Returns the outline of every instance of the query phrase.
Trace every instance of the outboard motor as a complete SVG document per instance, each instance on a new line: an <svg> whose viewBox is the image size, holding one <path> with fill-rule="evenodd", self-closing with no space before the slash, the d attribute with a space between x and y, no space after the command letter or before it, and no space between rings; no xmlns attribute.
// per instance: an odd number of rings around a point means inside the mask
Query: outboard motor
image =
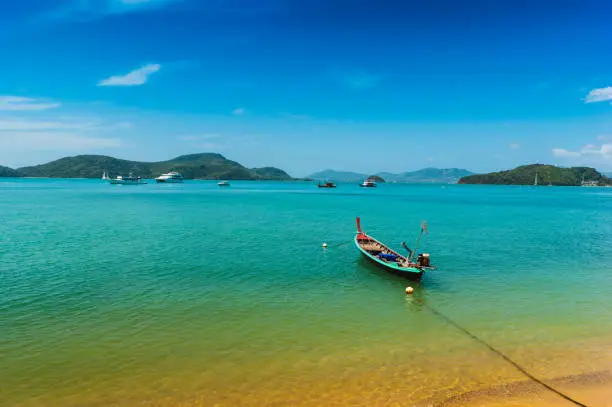
<svg viewBox="0 0 612 407"><path fill-rule="evenodd" d="M417 262L420 266L425 267L430 267L430 255L426 253L422 254L419 254L417 258Z"/></svg>

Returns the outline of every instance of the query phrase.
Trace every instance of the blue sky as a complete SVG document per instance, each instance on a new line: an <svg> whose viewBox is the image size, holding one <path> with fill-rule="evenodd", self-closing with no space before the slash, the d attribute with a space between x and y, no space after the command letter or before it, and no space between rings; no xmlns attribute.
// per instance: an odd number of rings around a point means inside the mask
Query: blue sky
<svg viewBox="0 0 612 407"><path fill-rule="evenodd" d="M73 154L104 154L136 160L161 160L185 153L215 151L248 166L274 165L299 177L324 168L370 172L415 170L426 166L466 168L475 171L499 170L534 162L568 165L589 165L612 172L612 30L609 23L612 5L605 1L525 1L248 0L23 0L3 3L0 18L0 165L16 166L35 164Z"/></svg>

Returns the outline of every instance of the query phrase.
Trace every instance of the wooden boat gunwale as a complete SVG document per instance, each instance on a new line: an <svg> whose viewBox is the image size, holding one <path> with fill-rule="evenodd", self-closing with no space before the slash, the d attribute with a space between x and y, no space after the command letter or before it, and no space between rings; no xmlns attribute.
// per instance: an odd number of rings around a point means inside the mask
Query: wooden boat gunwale
<svg viewBox="0 0 612 407"><path fill-rule="evenodd" d="M406 266L402 266L398 263L408 263L408 258L398 253L385 244L371 236L361 230L359 217L357 219L357 225L358 229L354 239L355 244L364 257L390 272L415 279L420 279L425 269L413 263ZM372 242L381 246L381 252L398 256L399 261L384 261L367 251L359 242L360 240Z"/></svg>

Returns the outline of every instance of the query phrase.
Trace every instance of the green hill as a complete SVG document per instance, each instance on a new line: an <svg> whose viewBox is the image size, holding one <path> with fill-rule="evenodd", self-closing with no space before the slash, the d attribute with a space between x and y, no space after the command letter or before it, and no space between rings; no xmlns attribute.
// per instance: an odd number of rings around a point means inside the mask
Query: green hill
<svg viewBox="0 0 612 407"><path fill-rule="evenodd" d="M460 184L492 184L515 185L533 185L537 172L538 176L538 182L540 185L571 186L580 186L583 180L588 181L597 181L601 185L612 185L612 180L606 177L593 168L585 167L579 167L565 168L548 165L535 164L531 165L521 166L512 170L483 174L479 174L462 177L459 181Z"/></svg>
<svg viewBox="0 0 612 407"><path fill-rule="evenodd" d="M125 160L99 155L84 155L63 158L46 164L17 169L20 174L27 177L72 178L99 178L106 170L110 176L133 174L146 178L153 178L170 171L179 171L186 179L217 179L240 180L292 180L291 176L279 169L271 167L251 169L247 168L216 153L200 153L180 156L168 161L156 162L141 162Z"/></svg>
<svg viewBox="0 0 612 407"><path fill-rule="evenodd" d="M367 181L372 181L376 183L385 183L386 181L381 176L377 175L373 175L368 177L367 176Z"/></svg>
<svg viewBox="0 0 612 407"><path fill-rule="evenodd" d="M21 176L19 172L11 168L3 166L0 166L0 177L19 177Z"/></svg>
<svg viewBox="0 0 612 407"><path fill-rule="evenodd" d="M288 179L292 179L287 173L280 169L273 167L263 167L261 168L254 168L250 170L261 179L273 180L276 179L283 180Z"/></svg>

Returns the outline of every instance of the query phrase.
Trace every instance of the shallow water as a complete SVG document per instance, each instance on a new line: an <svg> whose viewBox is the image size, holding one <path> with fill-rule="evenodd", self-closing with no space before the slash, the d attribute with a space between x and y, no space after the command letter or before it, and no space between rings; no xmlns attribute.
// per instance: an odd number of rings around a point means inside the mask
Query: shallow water
<svg viewBox="0 0 612 407"><path fill-rule="evenodd" d="M212 182L193 181L180 185L111 186L96 180L0 180L0 349L2 356L0 400L8 406L261 405L380 405L435 402L464 392L524 379L515 369L429 311L432 306L546 379L612 368L612 302L608 301L612 278L612 189L586 188L411 185L382 185L375 190L342 183L336 190L321 190L308 183L235 182L223 190ZM404 239L413 247L421 219L428 220L430 233L422 241L422 250L429 252L439 269L426 275L412 298L405 298L404 289L409 282L376 269L361 259L352 242L357 214L367 232L399 249Z"/></svg>

